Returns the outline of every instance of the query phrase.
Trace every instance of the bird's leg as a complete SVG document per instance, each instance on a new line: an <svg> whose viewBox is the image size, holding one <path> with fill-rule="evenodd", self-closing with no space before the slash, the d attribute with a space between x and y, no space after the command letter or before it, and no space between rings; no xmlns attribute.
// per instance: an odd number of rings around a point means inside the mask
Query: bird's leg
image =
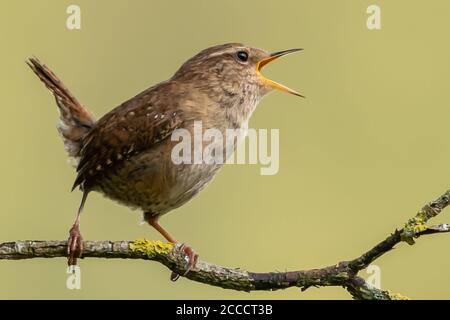
<svg viewBox="0 0 450 320"><path fill-rule="evenodd" d="M145 220L155 229L168 241L177 245L179 242L175 239L158 223L159 217L158 215L152 215L146 212L144 215ZM185 275L196 265L198 258L198 254L196 254L194 250L188 245L182 244L180 248L188 258L188 264L187 269L184 275ZM171 279L176 281L178 274L176 278L172 275Z"/></svg>
<svg viewBox="0 0 450 320"><path fill-rule="evenodd" d="M71 266L77 264L77 258L81 257L83 249L83 238L80 232L79 226L80 224L80 215L83 209L88 193L86 190L84 193L73 225L69 231L69 236L67 245L68 265Z"/></svg>

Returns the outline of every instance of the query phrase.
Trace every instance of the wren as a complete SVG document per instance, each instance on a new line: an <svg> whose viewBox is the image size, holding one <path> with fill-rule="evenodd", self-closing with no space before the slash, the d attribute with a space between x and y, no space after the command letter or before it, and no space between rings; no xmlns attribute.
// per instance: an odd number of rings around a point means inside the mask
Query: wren
<svg viewBox="0 0 450 320"><path fill-rule="evenodd" d="M274 89L302 96L288 87L263 77L260 71L266 64L282 56L302 49L293 49L273 53L236 43L208 47L186 61L170 79L149 88L121 104L97 120L70 92L48 67L35 58L30 58L27 62L31 68L53 94L60 113L58 128L66 150L76 169L77 175L72 190L79 187L83 194L74 224L70 230L67 249L69 265L75 265L84 248L80 229L80 215L89 192L96 191L126 206L142 210L145 220L171 243L178 243L158 222L161 216L189 201L210 182L222 165L214 163L175 164L171 159L171 151L175 143L170 137L175 130L182 128L192 132L195 121L201 121L204 130L214 128L224 132L228 128L245 129L253 112L263 96ZM188 245L182 245L182 251L188 258L188 270L194 267L198 256Z"/></svg>

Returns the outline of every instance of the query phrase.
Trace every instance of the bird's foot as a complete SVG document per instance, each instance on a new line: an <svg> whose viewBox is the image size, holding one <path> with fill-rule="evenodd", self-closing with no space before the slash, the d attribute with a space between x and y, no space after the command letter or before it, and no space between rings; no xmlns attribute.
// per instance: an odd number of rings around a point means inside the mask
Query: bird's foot
<svg viewBox="0 0 450 320"><path fill-rule="evenodd" d="M179 252L184 255L184 259L186 262L186 270L183 275L184 276L195 267L196 264L198 259L198 254L189 246L185 244L181 244L176 246L177 253ZM172 281L176 281L181 276L173 271L170 278Z"/></svg>
<svg viewBox="0 0 450 320"><path fill-rule="evenodd" d="M74 224L70 230L69 232L69 236L67 246L68 264L69 266L76 265L77 263L77 258L81 257L83 250L83 239L78 224Z"/></svg>
<svg viewBox="0 0 450 320"><path fill-rule="evenodd" d="M185 275L191 270L195 267L196 264L198 259L198 255L190 246L183 244L182 244L180 248L184 253L185 255L185 259L187 263L187 268L185 273L183 274Z"/></svg>

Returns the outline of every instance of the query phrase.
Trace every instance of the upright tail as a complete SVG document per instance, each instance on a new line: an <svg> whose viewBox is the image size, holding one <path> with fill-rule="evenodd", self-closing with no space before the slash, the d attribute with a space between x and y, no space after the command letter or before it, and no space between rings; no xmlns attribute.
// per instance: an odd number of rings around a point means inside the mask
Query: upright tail
<svg viewBox="0 0 450 320"><path fill-rule="evenodd" d="M60 115L60 120L57 126L58 131L62 137L66 151L71 159L72 165L76 167L78 165L83 138L95 125L96 121L93 115L84 107L80 104L70 92L49 68L43 64L36 58L31 58L26 62L34 72L52 93L55 96Z"/></svg>

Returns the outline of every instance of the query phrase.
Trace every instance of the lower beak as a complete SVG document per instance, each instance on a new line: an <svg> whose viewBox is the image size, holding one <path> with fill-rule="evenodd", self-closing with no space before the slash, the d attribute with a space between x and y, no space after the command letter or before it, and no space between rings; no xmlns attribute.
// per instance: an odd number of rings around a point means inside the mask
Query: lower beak
<svg viewBox="0 0 450 320"><path fill-rule="evenodd" d="M275 89L295 95L304 98L304 96L295 91L294 90L287 87L272 80L265 78L260 72L261 70L265 65L278 58L289 54L303 50L304 49L288 49L290 50L286 50L272 53L269 57L261 60L257 63L256 68L259 75L264 83L271 87Z"/></svg>

